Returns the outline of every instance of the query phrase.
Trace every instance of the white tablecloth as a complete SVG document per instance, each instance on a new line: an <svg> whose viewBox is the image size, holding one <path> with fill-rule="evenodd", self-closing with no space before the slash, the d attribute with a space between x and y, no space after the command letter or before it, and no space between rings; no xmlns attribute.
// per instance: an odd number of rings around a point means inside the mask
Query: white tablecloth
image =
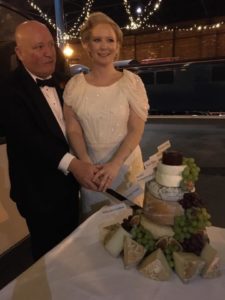
<svg viewBox="0 0 225 300"><path fill-rule="evenodd" d="M117 300L121 299L131 300L135 300L139 299L144 300L197 300L201 299L214 300L225 300L225 229L213 227L208 228L208 232L212 245L217 248L222 260L222 276L215 279L203 279L200 277L187 284L182 283L175 273L171 277L170 281L160 282L146 278L135 269L125 270L121 258L113 258L105 251L102 245L99 241L99 228L104 224L112 223L116 220L120 220L129 213L129 209L122 205L112 212L109 208L104 208L91 217L85 222L65 240L13 281L0 291L0 300L48 300L52 299L56 300L70 300L74 299L83 300L92 299Z"/></svg>

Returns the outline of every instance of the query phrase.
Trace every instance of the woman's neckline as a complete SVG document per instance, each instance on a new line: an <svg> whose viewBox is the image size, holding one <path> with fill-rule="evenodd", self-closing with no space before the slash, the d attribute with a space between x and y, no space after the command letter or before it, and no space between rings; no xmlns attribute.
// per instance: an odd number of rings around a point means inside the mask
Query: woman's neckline
<svg viewBox="0 0 225 300"><path fill-rule="evenodd" d="M122 73L122 76L115 80L115 81L108 85L96 85L88 82L86 78L85 77L84 73L82 73L83 77L84 80L87 85L94 87L102 88L106 87L104 88L110 87L116 84L121 81L124 77L124 71L120 73Z"/></svg>

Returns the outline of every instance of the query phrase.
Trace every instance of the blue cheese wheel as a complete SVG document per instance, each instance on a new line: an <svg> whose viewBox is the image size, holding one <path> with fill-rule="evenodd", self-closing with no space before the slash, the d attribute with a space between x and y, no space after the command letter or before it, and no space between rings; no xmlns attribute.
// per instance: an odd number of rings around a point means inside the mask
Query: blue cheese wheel
<svg viewBox="0 0 225 300"><path fill-rule="evenodd" d="M169 201L177 201L183 198L184 192L185 192L182 188L178 187L169 187L163 186L158 183L154 180L151 180L146 186L146 192L150 192L153 196L159 199Z"/></svg>

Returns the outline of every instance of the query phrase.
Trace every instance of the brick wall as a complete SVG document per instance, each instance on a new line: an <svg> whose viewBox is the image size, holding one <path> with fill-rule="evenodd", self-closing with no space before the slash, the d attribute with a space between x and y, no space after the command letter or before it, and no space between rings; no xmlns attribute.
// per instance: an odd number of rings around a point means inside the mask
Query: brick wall
<svg viewBox="0 0 225 300"><path fill-rule="evenodd" d="M139 61L148 58L179 57L185 59L213 58L225 56L225 25L223 25L218 29L208 29L200 31L195 30L191 31L180 31L176 30L172 31L154 32L142 33L125 35L122 49L121 50L119 59L135 59ZM80 41L74 41L72 45L74 48L75 54L71 61L73 63L78 63L90 66L90 60L80 44Z"/></svg>

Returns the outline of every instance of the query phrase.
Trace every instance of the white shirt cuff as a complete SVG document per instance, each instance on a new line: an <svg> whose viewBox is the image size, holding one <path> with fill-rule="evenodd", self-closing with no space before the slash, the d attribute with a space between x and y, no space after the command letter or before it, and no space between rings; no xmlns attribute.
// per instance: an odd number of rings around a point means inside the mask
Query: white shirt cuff
<svg viewBox="0 0 225 300"><path fill-rule="evenodd" d="M60 169L66 176L69 172L68 169L70 162L71 164L71 162L73 158L74 160L75 156L69 153L66 153L61 160L58 166L59 171Z"/></svg>

